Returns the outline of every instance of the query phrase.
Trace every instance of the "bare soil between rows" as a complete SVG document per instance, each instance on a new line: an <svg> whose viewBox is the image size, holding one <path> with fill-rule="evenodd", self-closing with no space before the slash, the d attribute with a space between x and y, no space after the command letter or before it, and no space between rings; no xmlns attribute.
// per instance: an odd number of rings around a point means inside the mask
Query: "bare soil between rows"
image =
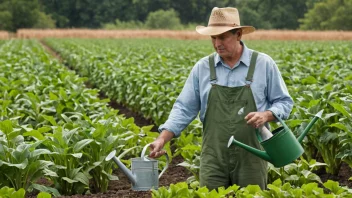
<svg viewBox="0 0 352 198"><path fill-rule="evenodd" d="M131 189L131 183L123 172L122 173L119 168L114 171L114 174L118 176L120 180L114 181L110 181L107 193L101 193L86 195L61 196L61 198L119 198L148 198L152 197L151 191L135 191ZM183 161L182 157L178 156L172 160L172 161L169 165L169 167L159 180L159 187L166 186L170 186L170 184L186 181L191 175L189 171L182 167L176 165Z"/></svg>
<svg viewBox="0 0 352 198"><path fill-rule="evenodd" d="M114 174L118 176L120 180L114 181L110 181L107 193L99 193L87 195L83 195L61 196L63 198L79 198L83 197L100 198L108 198L112 197L117 198L147 198L152 197L151 191L135 191L131 189L131 183L125 175L118 169L114 170ZM181 166L176 166L180 163L184 161L181 156L177 156L170 162L169 167L162 177L160 179L159 183L159 187L166 186L180 182L185 182L192 174L185 168ZM338 181L341 186L346 186L352 189L352 181L347 180L352 177L352 169L344 162L341 167L338 175L332 175L324 171L326 170L321 170L316 174L321 178L323 182L330 180ZM157 128L151 120L147 120L139 114L131 111L126 107L113 101L108 104L114 109L118 109L120 114L124 114L126 118L133 117L136 125L141 127L143 126L154 125L152 131L157 131ZM61 63L62 59L58 53L57 53L43 42L41 42L48 52L57 58L58 58ZM94 86L87 82L86 83L86 87L93 88ZM100 98L105 98L104 93L100 93ZM31 192L32 196L26 196L31 198L33 195ZM73 67L67 66L69 68ZM42 182L45 184L45 181Z"/></svg>

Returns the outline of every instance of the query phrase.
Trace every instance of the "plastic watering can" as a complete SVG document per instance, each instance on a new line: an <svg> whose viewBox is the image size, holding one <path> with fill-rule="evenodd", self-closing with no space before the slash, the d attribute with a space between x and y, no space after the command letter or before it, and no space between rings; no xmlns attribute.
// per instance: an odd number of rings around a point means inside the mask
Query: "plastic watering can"
<svg viewBox="0 0 352 198"><path fill-rule="evenodd" d="M259 150L255 148L249 146L238 141L232 135L230 138L228 144L228 148L233 144L240 147L265 160L271 163L276 167L281 167L286 165L292 162L296 159L303 154L304 150L300 143L301 143L303 139L318 119L322 117L323 110L320 110L314 117L303 131L300 136L296 139L296 138L292 132L284 122L281 118L279 118L274 112L273 114L282 125L282 126L274 130L272 133L273 136L268 139L262 142L260 136L257 135L258 139L265 151ZM258 129L257 132L258 135Z"/></svg>
<svg viewBox="0 0 352 198"><path fill-rule="evenodd" d="M120 156L115 158L116 150L112 151L105 159L106 161L113 160L128 178L132 183L132 189L138 191L147 191L153 188L158 190L159 183L159 179L166 170L168 166L169 157L165 152L166 160L166 165L159 175L158 168L158 160L152 159L145 156L145 153L150 144L147 144L143 149L140 158L132 158L132 162L131 169L133 170L129 170L120 160Z"/></svg>

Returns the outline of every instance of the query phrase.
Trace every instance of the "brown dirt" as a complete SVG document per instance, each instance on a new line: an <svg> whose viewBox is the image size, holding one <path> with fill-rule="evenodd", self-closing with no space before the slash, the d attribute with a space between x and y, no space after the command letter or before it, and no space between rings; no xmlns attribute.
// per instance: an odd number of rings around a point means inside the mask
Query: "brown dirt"
<svg viewBox="0 0 352 198"><path fill-rule="evenodd" d="M151 195L151 191L135 191L131 189L131 183L125 175L118 169L114 172L120 179L116 181L111 181L109 184L108 191L105 193L100 193L89 195L82 195L64 196L59 197L61 198L108 198L112 197L117 198L148 198L152 197ZM176 165L183 161L182 157L178 156L178 157L174 158L170 164L167 170L159 180L159 187L164 186L168 186L173 183L183 182L187 180L191 175L189 171L182 167Z"/></svg>
<svg viewBox="0 0 352 198"><path fill-rule="evenodd" d="M348 167L350 166L346 163L342 163L338 175L333 175L325 172L325 169L322 169L322 171L317 173L317 175L321 178L322 182L326 182L328 180L338 181L341 187L342 186L347 186L347 187L352 189L352 181L348 179L352 177L352 167Z"/></svg>

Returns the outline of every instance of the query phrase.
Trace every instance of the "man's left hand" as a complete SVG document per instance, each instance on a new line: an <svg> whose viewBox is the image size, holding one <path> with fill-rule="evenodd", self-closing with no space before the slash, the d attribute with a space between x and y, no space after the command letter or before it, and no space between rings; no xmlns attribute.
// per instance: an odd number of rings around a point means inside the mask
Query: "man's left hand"
<svg viewBox="0 0 352 198"><path fill-rule="evenodd" d="M246 119L248 125L252 125L254 128L258 128L267 122L274 120L274 119L273 115L271 111L267 111L263 112L251 112L245 117L245 121Z"/></svg>

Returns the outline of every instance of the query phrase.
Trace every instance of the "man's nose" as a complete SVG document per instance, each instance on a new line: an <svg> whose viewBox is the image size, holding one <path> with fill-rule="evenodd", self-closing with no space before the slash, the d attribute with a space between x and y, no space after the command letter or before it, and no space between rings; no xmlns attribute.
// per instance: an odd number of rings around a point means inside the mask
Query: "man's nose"
<svg viewBox="0 0 352 198"><path fill-rule="evenodd" d="M220 39L217 38L216 37L214 42L216 47L218 47L222 45L222 43Z"/></svg>

